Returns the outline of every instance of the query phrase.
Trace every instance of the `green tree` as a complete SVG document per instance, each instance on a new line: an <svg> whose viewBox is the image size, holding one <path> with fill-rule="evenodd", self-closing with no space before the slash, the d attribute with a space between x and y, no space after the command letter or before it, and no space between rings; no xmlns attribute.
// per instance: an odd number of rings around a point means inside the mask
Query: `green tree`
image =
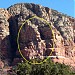
<svg viewBox="0 0 75 75"><path fill-rule="evenodd" d="M31 66L27 63L19 63L17 67L17 74L20 75L29 75L31 71Z"/></svg>
<svg viewBox="0 0 75 75"><path fill-rule="evenodd" d="M75 72L72 72L69 66L64 65L66 64L53 63L49 58L47 61L42 64L36 64L38 65L32 64L33 65L26 63L28 62L23 63L19 63L16 69L17 73L17 75L75 75Z"/></svg>

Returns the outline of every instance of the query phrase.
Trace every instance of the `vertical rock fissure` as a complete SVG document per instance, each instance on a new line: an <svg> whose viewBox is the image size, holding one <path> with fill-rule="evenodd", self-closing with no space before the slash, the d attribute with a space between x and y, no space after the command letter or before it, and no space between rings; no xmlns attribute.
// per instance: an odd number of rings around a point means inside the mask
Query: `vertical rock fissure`
<svg viewBox="0 0 75 75"><path fill-rule="evenodd" d="M15 58L17 49L17 40L18 28L18 22L16 18L17 17L11 17L9 20L9 25L10 35L10 39L12 50L11 49L12 56L11 61L12 59L12 63L14 58Z"/></svg>

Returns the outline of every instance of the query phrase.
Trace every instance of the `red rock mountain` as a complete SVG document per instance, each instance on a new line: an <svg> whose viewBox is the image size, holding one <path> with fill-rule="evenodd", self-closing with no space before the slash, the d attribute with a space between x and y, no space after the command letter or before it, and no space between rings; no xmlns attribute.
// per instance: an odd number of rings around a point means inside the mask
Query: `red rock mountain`
<svg viewBox="0 0 75 75"><path fill-rule="evenodd" d="M17 39L19 30L20 30L18 42L19 42L20 50L22 54L26 59L31 61L31 59L35 59L36 58L42 60L43 60L48 56L50 56L52 59L52 61L66 64L74 67L75 65L75 32L75 19L69 16L63 14L55 10L51 9L50 9L47 7L43 7L43 6L31 3L20 3L12 6L7 9L0 9L0 54L1 64L3 60L5 65L14 65L19 62L24 61L22 57L19 52L18 48ZM22 28L20 27L22 26ZM35 16L37 17L34 17ZM30 19L31 18L33 19ZM20 29L21 28L21 31Z"/></svg>

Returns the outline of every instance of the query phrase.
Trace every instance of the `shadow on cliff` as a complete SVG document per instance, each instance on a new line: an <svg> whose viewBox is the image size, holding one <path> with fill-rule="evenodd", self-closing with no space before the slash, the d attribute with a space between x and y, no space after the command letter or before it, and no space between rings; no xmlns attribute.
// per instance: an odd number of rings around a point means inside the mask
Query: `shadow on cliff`
<svg viewBox="0 0 75 75"><path fill-rule="evenodd" d="M15 16L11 17L10 17L8 21L9 21L9 25L10 37L11 49L12 47L11 51L12 55L12 62L15 56L16 56L17 44L17 39L18 27L18 20L17 19L18 15Z"/></svg>
<svg viewBox="0 0 75 75"><path fill-rule="evenodd" d="M9 35L5 37L1 42L1 52L0 56L1 58L5 63L5 65L11 65L10 62L11 64L12 54L10 41L10 36Z"/></svg>

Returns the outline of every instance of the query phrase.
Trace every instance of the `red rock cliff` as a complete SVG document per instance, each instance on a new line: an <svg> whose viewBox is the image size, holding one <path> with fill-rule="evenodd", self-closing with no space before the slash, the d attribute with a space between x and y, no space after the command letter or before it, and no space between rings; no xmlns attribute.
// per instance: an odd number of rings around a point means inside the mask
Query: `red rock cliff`
<svg viewBox="0 0 75 75"><path fill-rule="evenodd" d="M50 56L48 55L52 52L51 57L54 62L64 63L73 66L75 66L75 35L74 37L75 31L75 19L73 18L56 11L57 10L49 9L48 7L44 7L40 5L25 3L18 3L20 4L16 4L8 8L7 10L1 9L0 14L1 12L0 19L0 50L2 51L1 55L3 55L4 59L1 60L11 59L7 62L12 62L14 64L21 61L23 59L18 51L17 44L17 38L18 32L23 23L28 19L34 17L32 16L36 16L40 18L43 18L44 20L39 20L41 19L36 18L36 17L26 22L23 26L20 32L19 42L20 46L20 49L24 57L28 60L36 58L36 57L40 59L45 59L45 57ZM50 25L52 29L50 29L49 25L44 21L45 19ZM7 37L11 36L10 37L10 38ZM53 52L52 50L53 47ZM53 30L53 34L52 32ZM54 33L54 37L53 35ZM54 43L54 47L53 45Z"/></svg>

